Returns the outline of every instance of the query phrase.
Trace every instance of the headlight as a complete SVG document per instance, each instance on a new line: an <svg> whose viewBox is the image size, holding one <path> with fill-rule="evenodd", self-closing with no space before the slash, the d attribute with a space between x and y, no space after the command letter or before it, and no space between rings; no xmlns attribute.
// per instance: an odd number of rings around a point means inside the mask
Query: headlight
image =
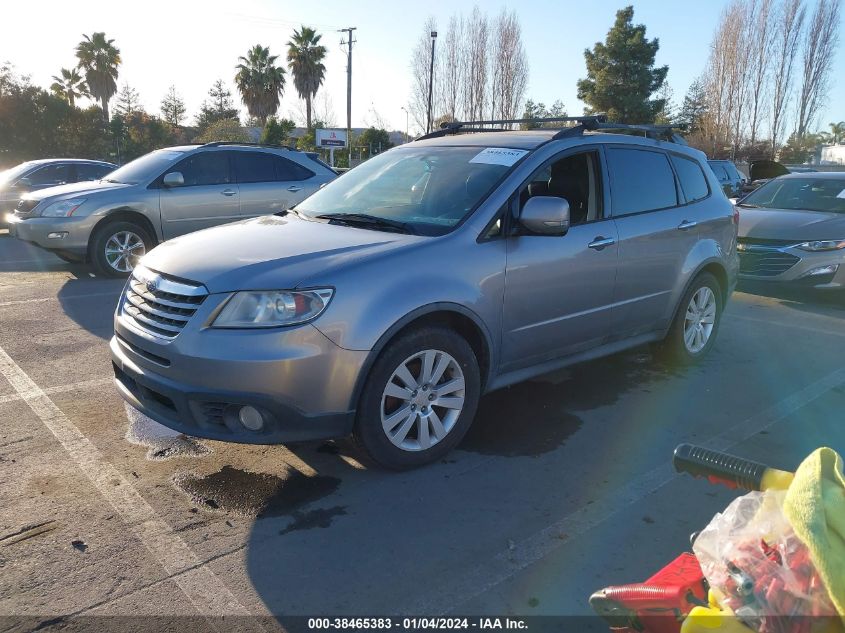
<svg viewBox="0 0 845 633"><path fill-rule="evenodd" d="M235 293L228 301L213 323L213 327L250 328L275 327L299 324L315 318L324 311L333 295L333 289L317 289L298 291L244 291Z"/></svg>
<svg viewBox="0 0 845 633"><path fill-rule="evenodd" d="M71 216L78 207L86 201L86 199L70 199L53 203L47 206L41 213L41 217L66 217Z"/></svg>
<svg viewBox="0 0 845 633"><path fill-rule="evenodd" d="M800 244L796 247L807 251L825 251L841 249L845 248L845 240L822 240L818 241L811 241Z"/></svg>

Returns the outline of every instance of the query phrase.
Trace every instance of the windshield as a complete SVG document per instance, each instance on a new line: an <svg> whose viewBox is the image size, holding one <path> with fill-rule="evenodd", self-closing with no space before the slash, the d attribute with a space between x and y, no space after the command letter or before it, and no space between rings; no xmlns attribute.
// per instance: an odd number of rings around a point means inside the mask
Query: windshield
<svg viewBox="0 0 845 633"><path fill-rule="evenodd" d="M26 162L1 172L0 173L0 184L6 184L14 181L32 167L35 164L31 162Z"/></svg>
<svg viewBox="0 0 845 633"><path fill-rule="evenodd" d="M184 152L172 150L157 150L132 161L108 174L106 181L127 184L138 184L158 177L164 169L183 156Z"/></svg>
<svg viewBox="0 0 845 633"><path fill-rule="evenodd" d="M772 180L750 194L741 201L741 206L752 206L776 209L845 213L845 179L825 179L809 178L788 178Z"/></svg>
<svg viewBox="0 0 845 633"><path fill-rule="evenodd" d="M474 147L419 147L395 149L372 158L331 183L296 206L297 212L309 217L361 214L407 225L413 232L424 235L438 235L446 233L463 220L526 152L522 150Z"/></svg>

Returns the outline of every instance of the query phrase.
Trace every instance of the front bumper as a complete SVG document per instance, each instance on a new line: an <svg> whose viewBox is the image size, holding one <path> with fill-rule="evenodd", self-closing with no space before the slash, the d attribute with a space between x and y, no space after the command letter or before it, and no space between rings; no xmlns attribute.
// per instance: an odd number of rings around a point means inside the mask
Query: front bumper
<svg viewBox="0 0 845 633"><path fill-rule="evenodd" d="M33 217L23 219L9 213L8 218L10 235L48 250L63 251L83 256L87 251L88 241L96 219L90 216L84 217L51 218Z"/></svg>
<svg viewBox="0 0 845 633"><path fill-rule="evenodd" d="M115 318L115 334L110 343L116 386L125 400L146 415L170 428L189 435L240 443L267 444L341 437L351 433L354 417L353 393L367 353L339 348L311 325L262 331L213 329L200 325L225 296L210 295L205 303L188 327L170 341L157 340L136 328L118 312ZM265 426L256 432L239 424L237 411L246 404L260 410Z"/></svg>
<svg viewBox="0 0 845 633"><path fill-rule="evenodd" d="M833 290L845 288L845 250L811 252L793 247L767 248L756 247L739 253L740 259L740 280L800 288L812 288L822 290Z"/></svg>

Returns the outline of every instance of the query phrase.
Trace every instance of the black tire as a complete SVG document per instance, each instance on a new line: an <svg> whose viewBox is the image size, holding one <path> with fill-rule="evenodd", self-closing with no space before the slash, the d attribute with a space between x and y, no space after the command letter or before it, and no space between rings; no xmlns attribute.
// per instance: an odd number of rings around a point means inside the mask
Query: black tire
<svg viewBox="0 0 845 633"><path fill-rule="evenodd" d="M684 294L677 309L675 317L663 342L660 350L664 358L682 365L687 365L697 362L707 354L713 346L717 336L723 308L723 298L721 286L716 278L711 273L701 273L691 283ZM716 306L713 326L705 345L697 351L691 351L686 344L684 336L687 311L690 306L693 297L704 287L708 287L713 294Z"/></svg>
<svg viewBox="0 0 845 633"><path fill-rule="evenodd" d="M144 253L150 250L157 244L146 228L134 222L123 220L115 220L98 227L90 243L90 259L96 271L102 276L119 278L128 276L131 271L124 271L118 270L109 263L105 253L106 245L112 237L121 233L129 232L138 236L144 244Z"/></svg>
<svg viewBox="0 0 845 633"><path fill-rule="evenodd" d="M383 467L396 470L415 468L438 460L448 453L462 440L473 420L477 410L481 387L480 371L477 359L471 347L465 339L455 332L440 326L427 326L407 332L388 344L371 368L359 401L353 437L373 461ZM464 400L463 407L448 432L428 449L407 450L399 447L390 440L382 424L382 411L384 391L394 372L412 356L427 349L447 353L458 363L464 379ZM413 429L418 430L421 422L415 422ZM433 405L432 412L440 409Z"/></svg>

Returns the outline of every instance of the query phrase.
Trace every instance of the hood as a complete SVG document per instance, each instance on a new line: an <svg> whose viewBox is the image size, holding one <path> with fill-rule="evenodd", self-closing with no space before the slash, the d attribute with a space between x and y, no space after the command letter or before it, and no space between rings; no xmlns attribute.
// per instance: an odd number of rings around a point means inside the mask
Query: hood
<svg viewBox="0 0 845 633"><path fill-rule="evenodd" d="M788 169L778 162L770 160L756 160L749 163L749 177L751 181L763 179L769 179L790 173Z"/></svg>
<svg viewBox="0 0 845 633"><path fill-rule="evenodd" d="M812 240L841 239L845 238L845 214L826 212L802 211L739 207L739 236L761 239L793 240L797 243Z"/></svg>
<svg viewBox="0 0 845 633"><path fill-rule="evenodd" d="M77 197L82 194L86 194L96 193L102 191L108 191L135 186L122 183L115 183L103 181L86 181L51 187L27 193L21 197L24 199L41 201L47 198L66 199Z"/></svg>
<svg viewBox="0 0 845 633"><path fill-rule="evenodd" d="M302 281L337 265L346 265L361 258L425 239L417 236L369 230L304 220L292 215L255 218L191 233L165 242L148 253L142 260L143 265L158 272L201 283L212 293L251 289L260 290L295 288Z"/></svg>

